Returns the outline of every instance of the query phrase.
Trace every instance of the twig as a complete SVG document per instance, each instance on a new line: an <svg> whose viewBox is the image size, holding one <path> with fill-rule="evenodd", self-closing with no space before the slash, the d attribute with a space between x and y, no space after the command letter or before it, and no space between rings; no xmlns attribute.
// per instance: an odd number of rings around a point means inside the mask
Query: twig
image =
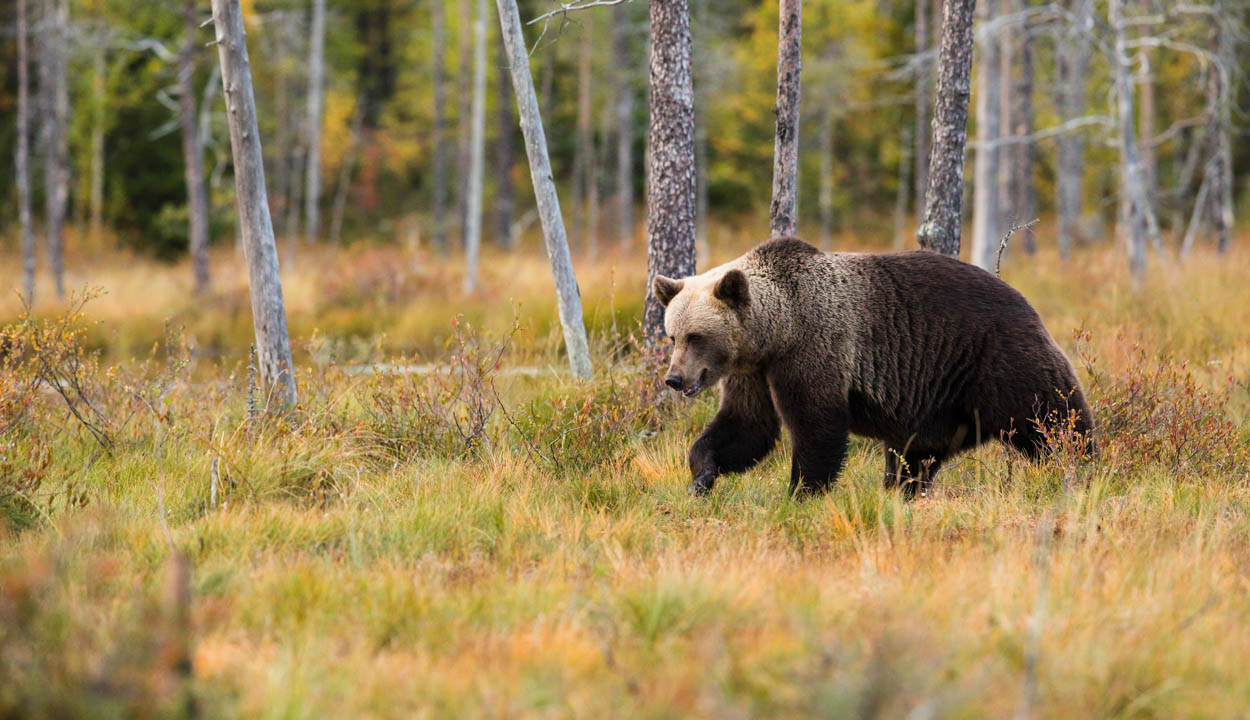
<svg viewBox="0 0 1250 720"><path fill-rule="evenodd" d="M1027 229L1040 221L1036 218L1024 224L1014 224L1008 232L1001 239L997 252L996 259L995 272L996 276L1001 277L1001 261L1002 255L1006 248L1008 241L1015 232L1022 229Z"/></svg>
<svg viewBox="0 0 1250 720"><path fill-rule="evenodd" d="M547 20L557 15L567 16L568 13L600 6L611 6L620 4L630 0L587 0L589 1L580 3L574 2L562 3L560 8L542 14L526 22L526 25L532 25L542 21Z"/></svg>

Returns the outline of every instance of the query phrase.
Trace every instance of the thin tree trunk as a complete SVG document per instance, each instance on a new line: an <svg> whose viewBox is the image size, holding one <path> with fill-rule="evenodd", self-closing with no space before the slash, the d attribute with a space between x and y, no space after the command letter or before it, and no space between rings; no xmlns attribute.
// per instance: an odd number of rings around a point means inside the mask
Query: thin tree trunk
<svg viewBox="0 0 1250 720"><path fill-rule="evenodd" d="M312 0L312 22L310 32L307 126L307 149L306 184L304 192L305 208L305 231L309 242L316 242L320 228L319 219L321 184L321 135L323 119L324 75L324 47L326 0Z"/></svg>
<svg viewBox="0 0 1250 720"><path fill-rule="evenodd" d="M1146 266L1146 242L1148 237L1153 243L1160 234L1153 207L1147 198L1144 175L1135 134L1133 93L1122 13L1121 0L1109 0L1108 18L1114 35L1114 75L1117 112L1120 129L1122 183L1132 204L1131 232L1128 238L1128 252L1131 270L1135 281L1140 282L1144 274Z"/></svg>
<svg viewBox="0 0 1250 720"><path fill-rule="evenodd" d="M92 54L92 129L90 143L89 235L93 244L99 244L103 228L104 141L105 104L106 100L105 77L106 72L104 44L97 41Z"/></svg>
<svg viewBox="0 0 1250 720"><path fill-rule="evenodd" d="M510 80L506 71L507 57L502 34L497 41L498 93L498 134L495 150L497 181L495 197L496 245L506 249L513 248L512 223L515 206L512 172L514 164L514 135L516 124Z"/></svg>
<svg viewBox="0 0 1250 720"><path fill-rule="evenodd" d="M696 188L694 148L694 126L690 18L687 0L652 0L649 7L651 40L650 51L650 116L648 164L647 225L648 273L644 319L644 333L648 343L655 347L664 336L663 319L664 309L654 295L653 281L656 274L679 278L694 275L696 258L695 237Z"/></svg>
<svg viewBox="0 0 1250 720"><path fill-rule="evenodd" d="M1000 150L996 145L1000 130L1001 95L999 38L983 29L980 45L976 108L977 145L974 165L972 263L991 272L995 270L999 235L1000 211L999 204ZM983 28L999 14L999 0L981 0L978 11Z"/></svg>
<svg viewBox="0 0 1250 720"><path fill-rule="evenodd" d="M1033 122L1032 94L1033 90L1032 34L1025 23L1023 27L1005 27L1002 32L1001 65L1001 83L1002 91L1000 135L1004 137L1025 138L1032 134ZM1025 224L1035 218L1036 204L1033 195L1033 143L1029 141L1017 141L1000 149L999 200L999 232L1018 224ZM1036 251L1033 233L1026 227L1017 238L1012 238L1030 255ZM1028 6L1024 0L1006 0L1003 9L1003 16L1016 15Z"/></svg>
<svg viewBox="0 0 1250 720"><path fill-rule="evenodd" d="M432 239L434 247L443 252L447 252L446 215L447 190L446 177L446 144L445 140L446 106L445 77L446 72L444 0L431 0L432 45L433 125L431 142L433 147L431 212L432 216ZM347 183L340 181L339 189L336 194L336 209L338 197ZM337 233L331 233L335 237L337 242Z"/></svg>
<svg viewBox="0 0 1250 720"><path fill-rule="evenodd" d="M1066 31L1057 59L1059 73L1058 100L1061 121L1067 122L1085 115L1088 74L1091 47L1086 28L1092 26L1093 0L1073 0L1076 27ZM1059 219L1059 248L1061 257L1065 260L1069 258L1084 210L1085 137L1078 131L1060 135L1058 139L1058 158L1056 172L1056 202Z"/></svg>
<svg viewBox="0 0 1250 720"><path fill-rule="evenodd" d="M1207 202L1211 177L1208 172L1204 177L1199 189L1195 202L1190 220L1187 226L1180 248L1180 256L1184 258L1188 257L1193 247Z"/></svg>
<svg viewBox="0 0 1250 720"><path fill-rule="evenodd" d="M915 85L915 113L914 150L915 172L914 182L915 192L915 209L917 228L923 222L925 194L928 182L929 138L932 131L929 117L931 64L926 61L917 63ZM921 54L930 52L929 23L930 0L915 0L914 36L915 52Z"/></svg>
<svg viewBox="0 0 1250 720"><path fill-rule="evenodd" d="M361 141L365 115L364 106L365 102L363 92L357 100L351 123L348 144L341 164L332 210L329 238L329 243L336 248L339 244L347 200L350 192L351 182ZM444 244L440 249L446 249Z"/></svg>
<svg viewBox="0 0 1250 720"><path fill-rule="evenodd" d="M1235 20L1230 11L1227 0L1215 0L1217 31L1217 66L1212 68L1210 72L1218 76L1218 91L1216 138L1217 142L1214 173L1216 181L1212 188L1213 201L1218 205L1213 210L1213 222L1217 229L1217 249L1222 254L1227 251L1234 228L1233 171L1230 135L1232 124L1233 89L1230 85L1230 79L1238 73L1238 58L1235 46L1235 31L1229 27Z"/></svg>
<svg viewBox="0 0 1250 720"><path fill-rule="evenodd" d="M1034 133L1034 58L1032 33L1027 27L1020 32L1018 49L1020 62L1020 76L1016 87L1013 114L1015 123L1014 134L1019 137L1028 137ZM1034 184L1035 144L1031 141L1013 145L1015 158L1013 165L1009 170L1013 177L1012 200L1020 223L1028 223L1037 217L1036 189ZM1019 242L1030 256L1036 252L1036 237L1031 228L1024 228Z"/></svg>
<svg viewBox="0 0 1250 720"><path fill-rule="evenodd" d="M819 137L820 179L819 184L820 246L829 252L833 249L832 232L833 228L833 205L834 139L835 115L831 107L826 107L822 113Z"/></svg>
<svg viewBox="0 0 1250 720"><path fill-rule="evenodd" d="M936 100L929 168L929 184L925 202L924 222L917 233L920 247L957 257L960 246L964 159L967 133L967 121L973 41L973 17L976 0L946 0L943 7L943 20L936 89Z"/></svg>
<svg viewBox="0 0 1250 720"><path fill-rule="evenodd" d="M616 185L617 233L619 246L624 250L630 246L633 233L633 208L634 202L633 159L635 86L634 82L635 70L629 40L629 21L628 4L618 4L614 9L614 66L617 74L616 103L617 176Z"/></svg>
<svg viewBox="0 0 1250 720"><path fill-rule="evenodd" d="M587 337L583 322L580 295L573 269L556 189L551 170L539 107L528 62L528 50L522 31L516 0L496 0L516 98L536 200L556 288L558 310L571 369L576 378L589 378L592 373Z"/></svg>
<svg viewBox="0 0 1250 720"><path fill-rule="evenodd" d="M794 236L798 229L797 204L799 121L801 85L801 0L779 0L779 39L777 96L772 201L770 209L770 229L772 237Z"/></svg>
<svg viewBox="0 0 1250 720"><path fill-rule="evenodd" d="M20 240L23 262L23 279L24 301L32 307L35 301L35 246L32 226L29 175L29 90L26 0L17 0L16 25L18 93L16 118L17 136L15 159L16 185L19 209Z"/></svg>
<svg viewBox="0 0 1250 720"><path fill-rule="evenodd" d="M906 228L907 203L910 187L908 174L911 166L910 148L912 141L910 128L903 124L900 133L898 185L893 216L894 228L894 250L902 250L906 243Z"/></svg>
<svg viewBox="0 0 1250 720"><path fill-rule="evenodd" d="M186 0L184 7L185 35L178 74L180 93L180 115L184 161L184 170L188 207L188 234L195 292L200 295L208 290L210 280L207 250L208 239L207 202L203 173L202 146L198 136L197 115L193 77L195 53L199 45L196 38L198 28L195 0Z"/></svg>
<svg viewBox="0 0 1250 720"><path fill-rule="evenodd" d="M1142 167L1146 196L1152 206L1156 204L1157 196L1157 153L1153 140L1156 134L1156 101L1154 68L1152 62L1153 54L1149 48L1141 48L1137 55L1140 72L1137 82L1140 92L1138 127Z"/></svg>
<svg viewBox="0 0 1250 720"><path fill-rule="evenodd" d="M45 209L50 265L58 298L64 298L64 234L69 182L68 133L69 105L67 71L68 0L46 0L45 20L47 27L44 33L41 84L46 83L46 96L50 106L45 129L47 160L45 167Z"/></svg>
<svg viewBox="0 0 1250 720"><path fill-rule="evenodd" d="M470 156L465 238L466 272L463 289L467 293L475 293L478 283L478 270L481 241L484 171L485 139L486 65L486 16L488 9L486 0L476 0L476 13L473 26L474 41L473 86L471 109Z"/></svg>
<svg viewBox="0 0 1250 720"><path fill-rule="evenodd" d="M593 26L588 18L581 28L578 48L577 117L573 180L572 226L573 230L571 242L583 251L587 250L589 244L586 211L586 203L589 193L589 180L591 160L591 92L590 37Z"/></svg>
<svg viewBox="0 0 1250 720"><path fill-rule="evenodd" d="M469 187L472 158L471 125L472 100L473 96L469 90L471 86L472 68L470 57L472 50L470 22L472 17L469 0L457 0L458 24L458 55L459 63L457 84L460 101L458 109L457 204L456 214L459 225L460 248L467 248Z"/></svg>
<svg viewBox="0 0 1250 720"><path fill-rule="evenodd" d="M297 396L274 235L266 194L262 152L257 123L256 110L244 30L240 0L212 0L213 17L231 140L239 218L248 269L252 310L260 375L266 393L273 393L284 408L294 406Z"/></svg>

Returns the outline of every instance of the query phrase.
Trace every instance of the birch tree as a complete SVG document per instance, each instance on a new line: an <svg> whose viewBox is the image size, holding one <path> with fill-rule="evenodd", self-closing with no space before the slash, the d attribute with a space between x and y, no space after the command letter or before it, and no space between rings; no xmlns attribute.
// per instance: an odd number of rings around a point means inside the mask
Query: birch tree
<svg viewBox="0 0 1250 720"><path fill-rule="evenodd" d="M17 78L18 88L16 116L15 180L19 210L20 241L23 263L23 287L25 302L32 306L35 301L35 247L32 227L29 176L29 92L26 0L17 0L16 10Z"/></svg>
<svg viewBox="0 0 1250 720"><path fill-rule="evenodd" d="M973 229L971 263L991 272L995 269L999 237L1000 210L999 205L1000 150L997 143L1001 124L1001 92L999 38L985 27L998 15L999 0L981 0L977 13L982 25L978 56L976 114L977 142L974 170L973 205Z"/></svg>
<svg viewBox="0 0 1250 720"><path fill-rule="evenodd" d="M653 279L658 274L675 278L687 277L695 272L696 247L695 242L696 180L695 174L693 89L691 71L691 39L688 0L652 0L649 7L650 41L650 114L647 165L647 233L648 273L644 319L644 333L649 344L656 346L663 337L663 307L653 293Z"/></svg>
<svg viewBox="0 0 1250 720"><path fill-rule="evenodd" d="M260 377L267 394L271 394L284 407L294 406L297 396L273 229L266 193L262 151L257 124L256 109L241 9L239 0L212 0L212 9L232 150L239 221L248 271L250 293Z"/></svg>
<svg viewBox="0 0 1250 720"><path fill-rule="evenodd" d="M187 0L184 4L184 42L179 61L178 77L180 98L179 111L181 126L185 180L188 208L188 234L195 292L200 295L208 290L210 280L207 247L208 243L208 208L204 178L202 145L198 134L195 89L193 82L194 62L197 45L196 37L198 30L195 0Z"/></svg>
<svg viewBox="0 0 1250 720"><path fill-rule="evenodd" d="M1074 19L1071 26L1063 32L1057 53L1058 75L1057 92L1060 121L1069 122L1085 116L1088 72L1091 50L1089 35L1093 26L1093 0L1070 0L1071 10ZM1057 138L1058 156L1056 167L1056 203L1058 216L1058 241L1061 258L1069 258L1080 220L1084 212L1085 137L1080 130L1062 134Z"/></svg>
<svg viewBox="0 0 1250 720"><path fill-rule="evenodd" d="M547 251L556 288L558 311L571 370L575 377L590 378L592 370L587 338L583 320L580 294L574 273L558 197L551 169L538 101L528 63L528 49L524 38L516 0L496 0L519 117Z"/></svg>
<svg viewBox="0 0 1250 720"><path fill-rule="evenodd" d="M973 17L976 0L945 0L943 7L943 25L938 63L932 147L930 155L928 191L926 195L924 221L917 232L920 247L957 257L960 245L964 157L967 134L967 123L973 41Z"/></svg>
<svg viewBox="0 0 1250 720"><path fill-rule="evenodd" d="M447 249L445 212L447 199L445 122L446 106L445 78L446 72L445 45L445 20L442 0L431 0L431 44L433 107L431 143L433 150L431 177L431 216L433 245L444 253Z"/></svg>
<svg viewBox="0 0 1250 720"><path fill-rule="evenodd" d="M1126 240L1131 272L1139 283L1146 269L1146 243L1149 238L1153 243L1159 236L1157 218L1146 194L1145 180L1137 143L1134 118L1133 92L1121 0L1108 0L1108 20L1114 36L1113 63L1116 114L1119 130L1121 178L1122 186L1131 201L1130 231Z"/></svg>
<svg viewBox="0 0 1250 720"><path fill-rule="evenodd" d="M42 33L40 72L41 91L47 104L47 116L44 125L44 145L47 155L45 165L45 230L48 240L49 261L57 297L64 298L64 233L68 195L69 173L68 135L69 103L67 72L69 8L67 0L44 0L44 29Z"/></svg>
<svg viewBox="0 0 1250 720"><path fill-rule="evenodd" d="M486 15L488 11L486 0L476 0L476 12L473 24L474 45L473 68L473 84L471 108L470 161L466 203L465 232L466 274L463 288L467 294L477 290L479 257L481 242L485 141L486 61Z"/></svg>
<svg viewBox="0 0 1250 720"><path fill-rule="evenodd" d="M797 232L797 181L800 95L801 91L801 0L780 0L779 11L778 71L773 183L770 213L770 229L772 237L794 236Z"/></svg>
<svg viewBox="0 0 1250 720"><path fill-rule="evenodd" d="M309 242L315 242L319 234L319 218L321 186L320 172L321 158L321 135L323 119L324 73L324 43L326 15L326 0L312 0L312 18L310 32L308 71L307 139L306 184L304 192L305 209L305 231Z"/></svg>

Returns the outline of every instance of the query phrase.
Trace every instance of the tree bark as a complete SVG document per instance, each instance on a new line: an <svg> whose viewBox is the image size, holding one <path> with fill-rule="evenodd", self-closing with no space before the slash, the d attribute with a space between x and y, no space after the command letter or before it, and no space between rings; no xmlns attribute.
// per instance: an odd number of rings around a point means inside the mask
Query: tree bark
<svg viewBox="0 0 1250 720"><path fill-rule="evenodd" d="M798 231L797 201L799 122L801 83L801 0L780 0L779 9L778 72L776 115L776 129L770 229L772 237L794 236Z"/></svg>
<svg viewBox="0 0 1250 720"><path fill-rule="evenodd" d="M694 274L696 257L695 236L696 188L694 148L694 127L690 19L687 0L652 0L649 7L650 44L650 112L647 202L647 230L648 274L644 320L644 332L648 343L655 347L664 336L663 319L664 310L653 292L653 279L657 274L678 278Z"/></svg>
<svg viewBox="0 0 1250 720"><path fill-rule="evenodd" d="M977 11L983 28L980 44L976 108L977 144L974 169L973 210L973 230L971 262L981 268L993 272L1000 238L1000 209L999 205L1000 149L996 146L1001 126L1001 90L1000 39L984 29L999 13L999 0L982 0Z"/></svg>
<svg viewBox="0 0 1250 720"><path fill-rule="evenodd" d="M932 147L929 166L929 184L925 202L924 222L918 232L919 246L957 257L960 245L964 158L967 133L967 121L973 41L973 17L976 0L946 0L944 4L941 46L938 61L938 73Z"/></svg>
<svg viewBox="0 0 1250 720"><path fill-rule="evenodd" d="M556 289L558 309L571 370L577 378L590 378L592 371L588 343L583 321L580 295L573 269L556 189L552 174L538 102L528 62L528 50L523 34L516 0L496 0L505 45L509 60L511 76L539 214Z"/></svg>
<svg viewBox="0 0 1250 720"><path fill-rule="evenodd" d="M1212 158L1213 166L1212 200L1215 206L1212 210L1212 220L1217 232L1217 249L1222 254L1228 250L1234 228L1233 172L1230 136L1232 124L1233 89L1230 85L1230 79L1236 76L1238 64L1235 30L1229 28L1235 21L1227 0L1214 0L1217 41L1217 66L1212 68L1208 73L1216 76L1217 88L1215 139L1217 144Z"/></svg>
<svg viewBox="0 0 1250 720"><path fill-rule="evenodd" d="M441 252L447 252L446 217L447 186L446 181L446 153L445 130L446 102L445 79L446 70L445 47L445 25L443 0L432 0L431 5L431 25L433 104L433 125L431 141L433 148L432 168L431 172L432 192L431 204L433 245Z"/></svg>
<svg viewBox="0 0 1250 720"><path fill-rule="evenodd" d="M502 35L500 35L497 44L498 90L498 135L495 148L495 159L497 182L495 195L496 245L506 249L513 248L512 223L515 206L512 172L514 164L514 134L516 125L510 80L506 71L507 57Z"/></svg>
<svg viewBox="0 0 1250 720"><path fill-rule="evenodd" d="M89 236L94 244L99 244L103 228L104 141L106 91L105 86L106 64L104 43L97 41L92 52L92 129L90 142L89 191Z"/></svg>
<svg viewBox="0 0 1250 720"><path fill-rule="evenodd" d="M44 125L47 160L45 166L45 210L50 264L57 297L64 298L64 233L69 183L68 130L69 106L67 71L68 0L45 0L45 22L47 26L42 44L41 81L49 105L47 121Z"/></svg>
<svg viewBox="0 0 1250 720"><path fill-rule="evenodd" d="M23 260L23 281L24 301L32 307L35 301L35 249L31 215L29 175L29 90L26 0L17 0L16 12L17 74L18 90L16 120L17 140L15 154L15 182L18 198L21 253Z"/></svg>
<svg viewBox="0 0 1250 720"><path fill-rule="evenodd" d="M915 194L915 209L917 228L923 223L925 193L927 189L929 165L929 139L931 131L929 114L931 65L928 61L917 62L915 85L915 115L914 148L915 174L914 180ZM929 23L930 0L916 0L915 5L914 33L915 51L918 54L930 52Z"/></svg>
<svg viewBox="0 0 1250 720"><path fill-rule="evenodd" d="M1133 92L1122 11L1121 0L1109 0L1108 17L1114 36L1114 72L1115 92L1120 135L1122 184L1131 200L1132 209L1127 249L1134 281L1139 282L1143 278L1146 266L1146 240L1157 242L1159 231L1156 216L1146 194L1144 174L1139 153L1135 131L1133 100Z"/></svg>
<svg viewBox="0 0 1250 720"><path fill-rule="evenodd" d="M1058 88L1058 103L1061 121L1067 122L1085 115L1088 73L1091 45L1088 35L1093 24L1093 0L1071 0L1076 27L1066 30L1057 58L1059 79ZM1081 131L1063 133L1058 139L1058 158L1056 170L1056 202L1059 219L1059 233L1058 240L1061 258L1068 260L1084 210L1085 137Z"/></svg>
<svg viewBox="0 0 1250 720"><path fill-rule="evenodd" d="M187 0L184 4L184 29L185 35L178 76L180 92L180 115L184 163L184 173L187 196L189 252L191 257L195 293L202 294L208 290L210 279L207 249L208 241L207 199L203 174L202 145L198 136L195 90L193 79L195 53L198 45L196 38L199 29L196 14L196 0Z"/></svg>
<svg viewBox="0 0 1250 720"><path fill-rule="evenodd" d="M630 48L630 33L628 5L619 3L614 9L614 32L613 36L614 64L617 79L616 98L616 166L617 178L615 182L618 243L621 249L628 249L631 243L634 223L633 214L634 196L633 165L634 117L635 90L633 57Z"/></svg>
<svg viewBox="0 0 1250 720"><path fill-rule="evenodd" d="M466 272L464 283L464 292L475 293L478 283L478 271L482 223L485 141L486 61L486 17L488 8L486 0L476 0L476 13L473 26L474 43L473 84L471 111L469 179L466 205L465 234Z"/></svg>
<svg viewBox="0 0 1250 720"><path fill-rule="evenodd" d="M457 204L457 216L461 248L467 248L469 188L472 158L471 119L473 95L470 91L472 75L470 55L473 51L471 40L471 12L469 0L458 0L457 5L459 34L458 39L459 50L458 55L459 63L457 84L460 100L458 111Z"/></svg>
<svg viewBox="0 0 1250 720"><path fill-rule="evenodd" d="M315 242L318 238L320 228L319 221L321 186L321 138L323 119L324 75L324 48L326 0L312 0L312 19L310 31L307 125L307 139L306 184L304 192L305 208L305 232L309 242Z"/></svg>
<svg viewBox="0 0 1250 720"><path fill-rule="evenodd" d="M689 0L692 4L692 80L695 96L695 113L696 227L696 266L707 262L710 255L709 233L708 142L707 113L707 6L711 0Z"/></svg>
<svg viewBox="0 0 1250 720"><path fill-rule="evenodd" d="M297 396L273 228L266 194L262 150L258 132L255 103L240 4L240 0L212 0L213 17L231 140L239 218L248 270L252 310L261 379L267 394L273 394L283 407L294 406Z"/></svg>

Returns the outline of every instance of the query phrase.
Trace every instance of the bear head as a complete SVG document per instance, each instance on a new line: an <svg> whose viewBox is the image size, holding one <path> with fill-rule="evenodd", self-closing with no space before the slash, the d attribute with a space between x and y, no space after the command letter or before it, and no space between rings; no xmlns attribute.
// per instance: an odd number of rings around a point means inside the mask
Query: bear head
<svg viewBox="0 0 1250 720"><path fill-rule="evenodd" d="M667 386L689 397L716 383L732 368L740 363L740 352L745 338L744 319L749 311L751 294L747 275L737 268L721 273L711 273L679 280L657 275L653 283L654 295L665 308L665 330L673 346L670 366L665 381Z"/></svg>

